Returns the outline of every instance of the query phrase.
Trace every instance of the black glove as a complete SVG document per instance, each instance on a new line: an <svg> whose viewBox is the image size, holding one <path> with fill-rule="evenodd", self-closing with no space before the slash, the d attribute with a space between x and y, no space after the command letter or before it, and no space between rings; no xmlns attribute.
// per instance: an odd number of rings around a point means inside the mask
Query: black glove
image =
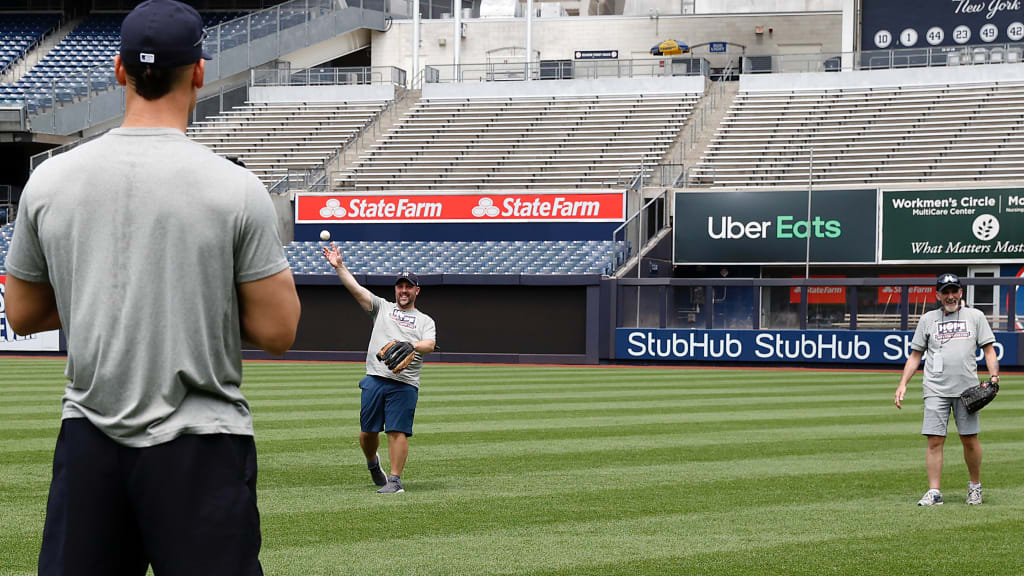
<svg viewBox="0 0 1024 576"><path fill-rule="evenodd" d="M992 401L998 393L999 389L998 383L990 380L982 385L980 384L967 389L960 396L962 402L968 413L972 414L980 410Z"/></svg>
<svg viewBox="0 0 1024 576"><path fill-rule="evenodd" d="M398 374L412 363L415 358L415 349L411 342L392 340L383 346L377 354L377 359L383 362L393 373Z"/></svg>

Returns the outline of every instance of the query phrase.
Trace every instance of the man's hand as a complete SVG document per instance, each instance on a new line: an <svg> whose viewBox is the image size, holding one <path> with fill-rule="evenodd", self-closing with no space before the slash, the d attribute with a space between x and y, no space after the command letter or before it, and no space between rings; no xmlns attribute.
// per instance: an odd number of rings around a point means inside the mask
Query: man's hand
<svg viewBox="0 0 1024 576"><path fill-rule="evenodd" d="M897 388L894 396L894 400L895 404L898 409L903 409L901 404L905 396L907 386L903 383L900 383Z"/></svg>
<svg viewBox="0 0 1024 576"><path fill-rule="evenodd" d="M329 247L325 246L322 250L324 256L331 266L337 269L345 265L339 248L338 249L332 241Z"/></svg>

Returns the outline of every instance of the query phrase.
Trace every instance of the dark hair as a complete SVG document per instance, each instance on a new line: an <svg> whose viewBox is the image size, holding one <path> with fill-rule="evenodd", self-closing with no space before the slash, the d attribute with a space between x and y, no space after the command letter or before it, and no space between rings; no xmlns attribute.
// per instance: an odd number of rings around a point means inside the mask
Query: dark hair
<svg viewBox="0 0 1024 576"><path fill-rule="evenodd" d="M132 63L123 61L123 65L130 84L139 95L147 100L156 100L170 93L177 83L184 80L186 71L191 71L193 64L172 68L159 68L148 64Z"/></svg>

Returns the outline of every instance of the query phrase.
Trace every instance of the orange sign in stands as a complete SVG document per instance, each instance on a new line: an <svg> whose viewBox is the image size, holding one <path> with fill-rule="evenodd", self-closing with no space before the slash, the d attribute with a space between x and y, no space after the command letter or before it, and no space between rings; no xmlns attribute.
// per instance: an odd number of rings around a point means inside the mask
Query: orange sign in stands
<svg viewBox="0 0 1024 576"><path fill-rule="evenodd" d="M420 194L416 193L365 194L299 194L295 198L296 223L323 223L332 224L355 223L454 223L511 222L620 222L625 220L625 193L621 191L567 191L557 192Z"/></svg>
<svg viewBox="0 0 1024 576"><path fill-rule="evenodd" d="M928 275L880 275L879 278L894 277L918 277L930 279L926 285L914 286L910 286L909 297L909 302L913 304L928 304L935 301L935 287L933 284L934 276ZM878 286L878 302L881 304L896 304L901 302L902 292L903 286Z"/></svg>
<svg viewBox="0 0 1024 576"><path fill-rule="evenodd" d="M809 304L846 304L846 286L809 286L807 295ZM801 298L801 287L795 286L790 288L790 303L799 303ZM811 278L845 278L845 276L814 276ZM793 278L803 278L798 275Z"/></svg>

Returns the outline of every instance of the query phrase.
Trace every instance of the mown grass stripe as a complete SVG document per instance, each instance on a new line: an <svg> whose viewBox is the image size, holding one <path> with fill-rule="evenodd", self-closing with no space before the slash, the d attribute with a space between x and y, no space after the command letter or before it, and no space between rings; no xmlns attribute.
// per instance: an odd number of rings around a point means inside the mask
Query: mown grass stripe
<svg viewBox="0 0 1024 576"><path fill-rule="evenodd" d="M356 441L361 363L246 363L244 391L253 405L260 464L260 495L264 536L263 562L267 573L289 576L317 574L529 574L533 575L690 574L1016 574L1015 540L1022 527L1024 437L1022 377L1004 373L1001 397L982 414L986 504L975 510L962 505L966 473L955 435L946 443L944 483L948 505L934 511L913 506L925 487L918 379L902 413L891 405L898 372L843 372L808 370L728 370L597 367L427 365L406 477L407 493L393 499L375 495ZM0 358L0 519L4 574L33 574L63 391L63 360ZM985 539L985 554L965 562L964 533Z"/></svg>

